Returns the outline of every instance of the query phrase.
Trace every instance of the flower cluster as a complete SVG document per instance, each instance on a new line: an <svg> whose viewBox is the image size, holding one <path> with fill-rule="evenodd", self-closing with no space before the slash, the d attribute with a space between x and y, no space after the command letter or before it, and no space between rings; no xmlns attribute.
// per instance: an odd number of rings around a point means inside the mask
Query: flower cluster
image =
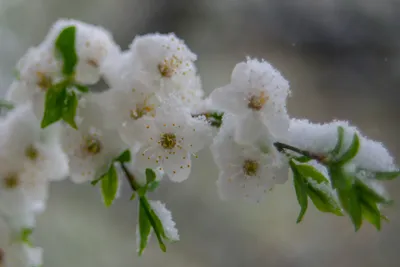
<svg viewBox="0 0 400 267"><path fill-rule="evenodd" d="M143 253L153 232L162 250L166 250L165 241L175 241L180 238L170 211L159 201L149 200L147 195L158 187L164 176L176 183L188 179L196 153L209 145L220 174L217 183L221 197L225 199L242 198L256 203L277 184L283 184L292 176L297 197L301 210L298 221L304 216L309 198L320 211L341 215L346 212L358 230L364 218L380 229L382 204L388 204L389 200L378 180L392 179L400 174L392 158L383 145L361 136L358 130L344 122L317 125L304 120L290 119L285 103L290 93L289 84L281 74L267 62L249 58L234 67L230 83L213 91L209 96L205 97L195 64L196 56L185 43L173 34L150 34L136 37L126 51L122 51L105 29L73 20L60 20L55 23L42 43L28 50L16 66L18 74L1 105L6 111L0 119L0 216L8 226L11 245L1 250L0 266L13 267L17 266L32 267L41 265L41 249L34 247L30 237L35 225L35 219L46 207L49 182L70 178L73 182L99 184L105 206L110 206L118 195L122 180L126 180L133 191L131 199L138 202L137 247L139 255ZM102 79L108 87L100 92L93 91L90 87Z"/></svg>

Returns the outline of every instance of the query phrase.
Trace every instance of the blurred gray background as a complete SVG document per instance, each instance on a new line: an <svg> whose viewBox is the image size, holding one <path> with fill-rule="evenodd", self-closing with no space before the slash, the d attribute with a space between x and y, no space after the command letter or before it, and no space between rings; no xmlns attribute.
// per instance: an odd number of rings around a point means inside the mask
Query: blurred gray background
<svg viewBox="0 0 400 267"><path fill-rule="evenodd" d="M117 42L125 49L135 35L150 32L175 32L199 55L198 65L206 92L226 83L235 64L249 55L266 59L276 66L290 82L293 94L289 102L290 116L308 118L318 123L335 119L348 119L370 137L384 142L395 156L400 157L398 116L400 109L400 34L400 0L146 0L0 0L0 84L3 94L12 79L13 68L17 60L28 47L39 43L52 23L59 17L69 17L104 26L112 31ZM40 218L34 241L45 248L44 267L95 267L158 266L213 267L221 266L240 267L244 266L315 267L359 266L368 267L398 267L400 258L400 210L396 204L385 212L391 220L380 233L367 224L356 234L349 220L319 213L311 206L302 224L296 225L295 221L299 210L291 182L276 188L261 205L219 201L215 184L217 173L208 151L203 151L195 162L191 179L181 184L172 184L165 180L159 190L152 198L162 200L173 213L181 234L181 242L167 246L168 253L160 252L154 237L142 258L136 256L135 236L136 212L135 202L129 202L129 187L125 186L120 199L109 209L104 208L97 188L86 185L79 186L66 182L53 184L48 210ZM387 186L394 200L400 203L400 183L396 181Z"/></svg>

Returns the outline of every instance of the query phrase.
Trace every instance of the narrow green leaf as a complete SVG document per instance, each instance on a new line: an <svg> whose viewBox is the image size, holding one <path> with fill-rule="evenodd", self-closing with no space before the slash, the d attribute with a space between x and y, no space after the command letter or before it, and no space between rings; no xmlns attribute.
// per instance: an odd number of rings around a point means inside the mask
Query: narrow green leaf
<svg viewBox="0 0 400 267"><path fill-rule="evenodd" d="M56 49L60 53L63 60L63 73L67 76L73 75L75 67L77 63L78 59L75 48L76 30L76 26L70 26L63 29L57 38L55 44Z"/></svg>
<svg viewBox="0 0 400 267"><path fill-rule="evenodd" d="M162 239L166 237L166 236L162 225L160 220L152 209L146 197L142 196L141 198L140 196L140 204L143 205L144 211L145 211L152 226L156 235L160 247L163 252L166 252L166 247Z"/></svg>
<svg viewBox="0 0 400 267"><path fill-rule="evenodd" d="M315 206L319 211L324 212L332 213L338 216L343 216L339 203L337 203L335 198L331 195L317 187L316 187L309 183L307 186L307 193L310 198Z"/></svg>
<svg viewBox="0 0 400 267"><path fill-rule="evenodd" d="M400 176L400 171L394 171L390 172L377 172L374 174L376 179L379 180L392 180Z"/></svg>
<svg viewBox="0 0 400 267"><path fill-rule="evenodd" d="M297 219L296 223L300 223L302 220L306 212L308 204L307 187L304 181L304 179L299 171L298 172L297 165L292 161L290 161L290 165L293 173L293 177L294 187L295 189L298 202L301 208L300 212Z"/></svg>
<svg viewBox="0 0 400 267"><path fill-rule="evenodd" d="M155 182L156 176L155 172L151 169L147 168L145 171L147 184L149 184L153 182L154 180Z"/></svg>
<svg viewBox="0 0 400 267"><path fill-rule="evenodd" d="M372 201L368 199L361 198L361 203L362 213L363 217L371 223L371 224L375 226L378 231L381 230L381 221L382 217L380 211L375 202Z"/></svg>
<svg viewBox="0 0 400 267"><path fill-rule="evenodd" d="M330 165L329 167L328 165L328 169L330 180L331 178L332 187L336 189L346 190L350 190L352 187L354 178L345 173L342 167L334 165Z"/></svg>
<svg viewBox="0 0 400 267"><path fill-rule="evenodd" d="M153 192L157 189L160 184L160 181L152 181L154 182L149 183L147 187L147 189L148 191Z"/></svg>
<svg viewBox="0 0 400 267"><path fill-rule="evenodd" d="M62 118L63 112L64 103L66 96L66 87L51 86L47 91L45 97L45 102L44 113L43 118L41 124L41 128L45 128L50 125L58 121Z"/></svg>
<svg viewBox="0 0 400 267"><path fill-rule="evenodd" d="M116 169L114 165L115 164L112 164L109 169L108 171L101 180L101 188L104 201L106 207L109 207L113 202L116 196L118 189L118 177Z"/></svg>
<svg viewBox="0 0 400 267"><path fill-rule="evenodd" d="M88 93L90 91L89 87L82 85L78 84L74 84L75 88L82 93Z"/></svg>
<svg viewBox="0 0 400 267"><path fill-rule="evenodd" d="M130 198L131 201L135 199L136 198L136 194L137 193L133 192Z"/></svg>
<svg viewBox="0 0 400 267"><path fill-rule="evenodd" d="M331 155L334 157L338 155L343 145L344 133L344 128L341 126L339 126L337 130L338 132L338 141L334 149L332 150Z"/></svg>
<svg viewBox="0 0 400 267"><path fill-rule="evenodd" d="M139 227L140 241L140 245L138 253L140 257L147 245L149 237L151 230L151 224L148 217L143 205L142 206L139 202Z"/></svg>
<svg viewBox="0 0 400 267"><path fill-rule="evenodd" d="M357 133L355 133L351 144L349 148L340 158L335 161L335 164L340 166L345 164L355 157L359 151L360 141L358 136Z"/></svg>
<svg viewBox="0 0 400 267"><path fill-rule="evenodd" d="M298 162L302 163L306 163L312 160L310 159L312 158L310 158L306 156L301 156L297 157L292 158Z"/></svg>
<svg viewBox="0 0 400 267"><path fill-rule="evenodd" d="M115 160L116 161L122 163L130 162L131 160L131 154L129 149L126 150L119 155Z"/></svg>
<svg viewBox="0 0 400 267"><path fill-rule="evenodd" d="M362 215L361 204L359 201L358 196L356 190L352 189L350 190L340 190L338 191L338 195L343 207L347 212L348 213L355 228L355 231L358 231L360 229L362 222Z"/></svg>
<svg viewBox="0 0 400 267"><path fill-rule="evenodd" d="M362 198L367 199L369 199L374 202L384 204L391 204L392 202L384 192L379 192L379 191L374 189L374 188L363 181L359 179L356 179L355 186L357 189Z"/></svg>
<svg viewBox="0 0 400 267"><path fill-rule="evenodd" d="M67 92L66 95L64 102L63 112L62 117L65 122L69 124L72 128L76 129L78 128L75 121L75 118L78 105L78 100L76 95L74 91L70 90L72 91Z"/></svg>
<svg viewBox="0 0 400 267"><path fill-rule="evenodd" d="M320 183L329 183L329 180L319 171L314 167L310 165L302 164L298 164L297 167L297 169L301 174L304 177L313 179L315 182Z"/></svg>

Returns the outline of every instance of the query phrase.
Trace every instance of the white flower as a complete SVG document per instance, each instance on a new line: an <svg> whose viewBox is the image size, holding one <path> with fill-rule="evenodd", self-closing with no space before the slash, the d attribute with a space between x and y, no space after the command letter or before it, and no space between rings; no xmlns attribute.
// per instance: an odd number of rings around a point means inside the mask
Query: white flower
<svg viewBox="0 0 400 267"><path fill-rule="evenodd" d="M236 65L231 76L231 83L212 92L210 96L215 106L223 111L236 115L238 120L235 137L238 142L245 143L251 143L257 140L266 125L270 133L275 137L281 137L286 135L289 125L289 120L286 109L286 100L290 92L288 82L282 77L280 73L269 64L267 62L247 59L247 62L243 62Z"/></svg>
<svg viewBox="0 0 400 267"><path fill-rule="evenodd" d="M161 222L166 236L170 241L177 241L179 240L179 236L177 228L174 226L176 225L174 221L173 220L171 212L166 208L164 204L159 201L149 201L149 203L151 207Z"/></svg>
<svg viewBox="0 0 400 267"><path fill-rule="evenodd" d="M193 63L197 58L195 54L192 53L182 40L178 39L174 34L170 33L171 34L149 34L136 37L130 47L133 55L131 56L138 62L141 80L149 83L158 87L168 86L167 84L176 77L183 75L186 75L191 72L195 71Z"/></svg>
<svg viewBox="0 0 400 267"><path fill-rule="evenodd" d="M214 159L220 171L217 183L221 198L226 199L244 198L254 202L258 202L262 199L263 195L273 188L274 184L287 182L288 174L288 167L287 163L279 154L272 143L264 142L261 147L250 145L239 144L234 139L234 132L232 124L227 124L225 120L230 120L226 117L222 128L212 144L211 149Z"/></svg>
<svg viewBox="0 0 400 267"><path fill-rule="evenodd" d="M90 181L98 177L96 176L103 174L109 166L114 158L115 158L127 148L120 138L118 132L114 129L106 128L101 106L96 102L90 99L91 95L87 95L87 99L83 99L78 111L79 122L78 127L80 129L76 130L68 126L66 126L63 132L63 144L64 150L69 157L69 164L72 181L79 183Z"/></svg>
<svg viewBox="0 0 400 267"><path fill-rule="evenodd" d="M0 167L1 191L13 190L21 188L28 197L33 201L47 199L48 182L52 180L60 180L64 178L68 175L68 159L62 150L57 137L52 136L55 132L56 126L45 130L41 130L40 123L33 114L30 105L27 105L18 107L7 115L4 119L0 121Z"/></svg>
<svg viewBox="0 0 400 267"><path fill-rule="evenodd" d="M44 107L44 99L46 91L54 84L62 80L61 69L62 64L58 61L56 59L52 51L39 47L34 48L30 48L24 56L19 61L16 68L18 79L11 84L6 93L6 99L17 104L26 104L27 102L31 102L35 113L39 118L43 115Z"/></svg>
<svg viewBox="0 0 400 267"><path fill-rule="evenodd" d="M136 124L142 117L154 117L156 113L156 110L159 106L161 102L159 98L153 93L149 93L146 91L146 87L138 82L134 88L135 89L127 90L111 89L99 94L98 101L105 109L104 115L107 123L106 127L117 129L128 143L129 144L133 145L134 141L131 139L134 137L136 129Z"/></svg>
<svg viewBox="0 0 400 267"><path fill-rule="evenodd" d="M162 100L168 97L169 94L173 93L177 95L184 105L192 105L202 98L204 94L201 85L200 77L196 73L196 68L193 62L196 60L196 56L190 51L186 45L173 34L149 34L142 36L136 37L130 47L130 50L108 58L104 64L102 71L109 86L116 89L129 91L133 88L137 89L138 82L142 84L146 89L146 94L156 94L158 98Z"/></svg>
<svg viewBox="0 0 400 267"><path fill-rule="evenodd" d="M110 33L103 28L78 21L73 20L59 19L52 27L41 46L50 51L54 51L55 41L63 29L70 26L75 26L76 28L75 47L78 58L78 62L75 71L75 80L80 83L87 84L95 84L100 78L100 72L101 66L107 57L112 57L115 55L120 53L120 48L115 43Z"/></svg>
<svg viewBox="0 0 400 267"><path fill-rule="evenodd" d="M211 135L211 129L207 122L201 118L193 119L187 110L171 105L168 102L157 110L157 116L154 118L143 118L137 128L136 139L142 146L137 157L136 165L145 168L158 168L166 173L172 181L180 182L187 179L190 173L191 167L191 154L198 152L208 142Z"/></svg>
<svg viewBox="0 0 400 267"><path fill-rule="evenodd" d="M12 244L4 249L3 258L4 265L0 261L0 266L9 267L34 267L42 265L42 254L43 252L41 248L37 247L32 247L26 244L20 242Z"/></svg>

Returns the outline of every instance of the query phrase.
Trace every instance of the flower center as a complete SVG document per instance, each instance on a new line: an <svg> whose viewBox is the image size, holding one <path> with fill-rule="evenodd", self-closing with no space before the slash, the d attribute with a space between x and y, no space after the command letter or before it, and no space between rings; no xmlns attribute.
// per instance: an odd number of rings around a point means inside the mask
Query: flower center
<svg viewBox="0 0 400 267"><path fill-rule="evenodd" d="M254 110L257 111L261 110L264 106L269 98L268 95L265 94L265 92L262 92L258 95L254 95L249 98L248 107L249 108Z"/></svg>
<svg viewBox="0 0 400 267"><path fill-rule="evenodd" d="M245 175L250 176L256 176L259 167L259 163L257 161L251 160L245 160L244 164L243 165L243 170L245 174Z"/></svg>
<svg viewBox="0 0 400 267"><path fill-rule="evenodd" d="M160 141L161 146L165 149L173 149L176 145L176 135L171 133L165 133L163 134L162 135Z"/></svg>
<svg viewBox="0 0 400 267"><path fill-rule="evenodd" d="M158 65L158 69L160 73L163 77L171 78L176 72L176 71L182 63L181 59L180 61L176 56L174 56L169 59L164 59L164 61Z"/></svg>
<svg viewBox="0 0 400 267"><path fill-rule="evenodd" d="M8 189L12 189L16 188L20 184L20 180L17 174L13 173L10 174L9 174L3 179L3 183L4 187Z"/></svg>
<svg viewBox="0 0 400 267"><path fill-rule="evenodd" d="M32 145L28 146L25 150L25 156L32 161L34 161L38 158L39 154L38 150Z"/></svg>
<svg viewBox="0 0 400 267"><path fill-rule="evenodd" d="M93 136L90 136L86 138L85 143L85 148L86 152L87 152L92 155L95 155L100 153L102 149L102 144L100 140Z"/></svg>
<svg viewBox="0 0 400 267"><path fill-rule="evenodd" d="M38 79L37 84L37 86L41 88L44 92L52 86L52 78L48 76L41 72L37 72L36 74Z"/></svg>
<svg viewBox="0 0 400 267"><path fill-rule="evenodd" d="M130 110L130 116L133 120L137 120L144 116L145 115L153 111L154 111L154 107L150 106L149 106L143 105L145 106L140 106L135 109Z"/></svg>

